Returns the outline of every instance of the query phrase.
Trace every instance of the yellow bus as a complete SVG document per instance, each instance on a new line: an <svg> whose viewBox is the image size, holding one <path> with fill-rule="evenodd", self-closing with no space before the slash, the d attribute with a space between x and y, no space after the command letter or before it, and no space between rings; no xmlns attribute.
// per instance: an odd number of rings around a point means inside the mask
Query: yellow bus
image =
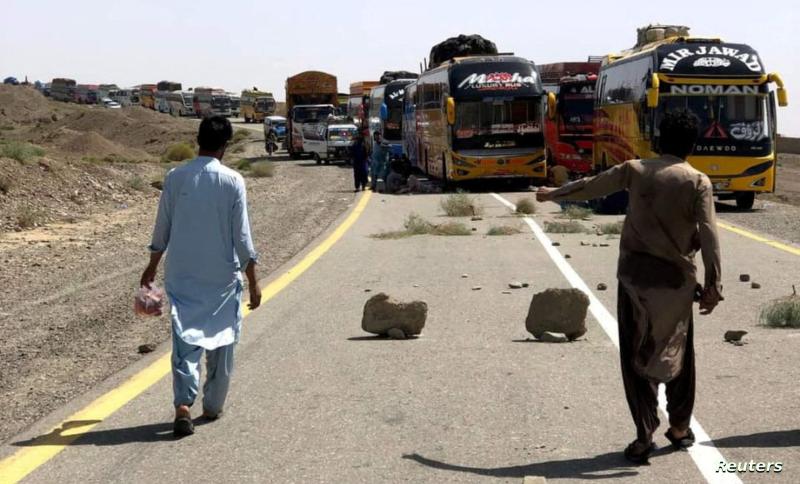
<svg viewBox="0 0 800 484"><path fill-rule="evenodd" d="M474 179L507 178L529 182L533 179L546 177L543 129L543 100L545 95L534 62L511 55L496 55L457 58L425 72L407 89L412 97L405 109L412 103L416 121L413 132L405 131L415 145L416 156L410 162L426 173L447 183Z"/></svg>
<svg viewBox="0 0 800 484"><path fill-rule="evenodd" d="M263 123L265 117L274 115L276 110L276 103L272 93L261 91L255 89L253 90L243 90L240 99L240 114L244 119L244 123Z"/></svg>
<svg viewBox="0 0 800 484"><path fill-rule="evenodd" d="M599 74L595 97L594 138L594 169L599 171L629 159L655 157L658 146L658 125L664 113L676 109L688 109L700 119L700 138L688 162L698 170L708 175L719 199L735 199L738 209L751 209L757 192L774 192L776 173L776 92L769 89L773 82L777 87L777 105L787 106L787 95L779 74L767 74L757 52L747 45L727 43L715 38L688 37L688 28L664 28L660 26L640 29L640 42L632 49L621 54L605 57Z"/></svg>

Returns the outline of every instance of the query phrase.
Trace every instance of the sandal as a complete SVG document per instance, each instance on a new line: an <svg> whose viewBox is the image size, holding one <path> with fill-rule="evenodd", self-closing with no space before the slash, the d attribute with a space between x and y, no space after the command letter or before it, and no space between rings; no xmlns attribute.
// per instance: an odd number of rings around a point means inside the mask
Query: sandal
<svg viewBox="0 0 800 484"><path fill-rule="evenodd" d="M188 436L194 434L194 425L190 416L183 416L175 418L173 429L173 435L179 438Z"/></svg>
<svg viewBox="0 0 800 484"><path fill-rule="evenodd" d="M675 450L679 450L686 449L692 446L695 442L695 436L691 428L689 428L687 434L681 438L677 438L672 435L671 429L668 429L666 433L665 432L665 437L671 442L672 446Z"/></svg>
<svg viewBox="0 0 800 484"><path fill-rule="evenodd" d="M627 446L624 452L625 458L630 462L639 465L649 465L649 456L655 450L655 445L652 441L644 450L638 450L643 445L639 440L635 440Z"/></svg>

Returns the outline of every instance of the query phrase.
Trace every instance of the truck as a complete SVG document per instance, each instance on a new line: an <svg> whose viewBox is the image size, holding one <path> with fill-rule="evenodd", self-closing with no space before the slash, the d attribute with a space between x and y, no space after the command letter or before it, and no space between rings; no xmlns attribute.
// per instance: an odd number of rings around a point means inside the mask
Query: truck
<svg viewBox="0 0 800 484"><path fill-rule="evenodd" d="M327 116L335 114L338 103L337 79L333 75L318 71L306 71L286 79L286 107L288 115L287 138L287 148L291 157L297 160L304 152L304 133L310 133L318 128L319 124L327 120ZM308 124L315 125L307 129L302 125Z"/></svg>
<svg viewBox="0 0 800 484"><path fill-rule="evenodd" d="M240 98L240 111L245 123L262 123L267 116L274 115L276 110L276 102L272 93L258 90L254 88L253 90L242 90Z"/></svg>
<svg viewBox="0 0 800 484"><path fill-rule="evenodd" d="M200 118L217 115L231 117L231 105L230 96L222 89L206 87L198 87L194 89L193 106L195 115Z"/></svg>
<svg viewBox="0 0 800 484"><path fill-rule="evenodd" d="M74 101L80 104L96 104L100 98L98 95L98 85L80 84L76 86L74 93Z"/></svg>
<svg viewBox="0 0 800 484"><path fill-rule="evenodd" d="M153 84L143 84L139 86L139 97L141 106L148 109L155 110L156 108L155 94L157 85Z"/></svg>
<svg viewBox="0 0 800 484"><path fill-rule="evenodd" d="M593 164L592 148L593 144L593 126L595 86L600 66L600 58L591 57L585 62L563 62L538 65L543 88L555 98L555 109L552 114L545 117L544 129L546 148L546 159L549 167L560 165L568 169L571 175L576 176L588 174L592 170Z"/></svg>
<svg viewBox="0 0 800 484"><path fill-rule="evenodd" d="M74 95L76 87L76 81L72 79L62 78L54 78L51 83L50 90L50 95L52 99L64 102L74 102Z"/></svg>

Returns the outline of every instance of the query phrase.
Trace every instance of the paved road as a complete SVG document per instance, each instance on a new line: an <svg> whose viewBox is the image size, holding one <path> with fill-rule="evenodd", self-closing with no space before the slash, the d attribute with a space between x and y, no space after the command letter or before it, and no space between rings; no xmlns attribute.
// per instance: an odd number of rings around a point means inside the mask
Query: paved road
<svg viewBox="0 0 800 484"><path fill-rule="evenodd" d="M659 451L649 467L628 467L619 453L633 436L620 380L615 346L592 316L584 340L562 346L529 342L523 324L532 292L570 285L539 240L492 195L479 195L487 214L472 237L418 237L387 241L371 239L370 234L399 228L405 216L413 211L440 222L439 196L373 196L362 216L327 253L282 292L246 319L243 340L237 351L237 370L225 418L199 428L195 436L176 442L171 437L170 379L160 381L32 473L26 482L174 482L178 476L200 482L521 482L524 476L544 476L549 481L607 478L623 482L703 482L703 476L689 454ZM695 415L728 462L783 462L782 474L742 474L743 481L776 480L796 483L800 474L800 403L797 391L800 331L769 330L755 325L758 308L772 298L786 294L800 271L799 256L723 230L725 303L712 316L696 318L696 343L698 354L698 401ZM381 290L403 299L423 299L429 303L429 319L421 339L405 341L376 340L360 331L361 310L367 298ZM557 249L592 290L602 281L610 290L593 293L614 314L616 241L609 247L580 246L580 241L607 242L596 235L556 235ZM78 402L0 449L0 457L34 444L30 440L86 402ZM523 234L506 237L482 237L490 225L513 224L527 230ZM721 341L726 329L748 329L748 344L739 348ZM532 287L507 295L502 293L510 280L528 281ZM759 291L737 281L739 273L748 273L764 286ZM553 217L556 205L539 205L538 223ZM668 442L659 433L657 443L663 447ZM505 194L512 202L522 195Z"/></svg>

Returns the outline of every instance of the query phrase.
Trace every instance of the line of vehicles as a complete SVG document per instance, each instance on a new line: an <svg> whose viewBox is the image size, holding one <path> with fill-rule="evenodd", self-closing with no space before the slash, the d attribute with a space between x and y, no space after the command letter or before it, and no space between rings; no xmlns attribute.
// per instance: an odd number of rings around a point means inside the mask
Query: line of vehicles
<svg viewBox="0 0 800 484"><path fill-rule="evenodd" d="M656 156L659 140L658 125L665 111L688 108L701 122L700 141L687 161L710 177L718 197L735 199L738 208L751 208L756 192L774 192L776 175L776 107L788 105L787 93L780 75L766 71L759 54L748 45L725 42L718 38L690 36L688 27L652 25L639 29L635 47L616 54L590 58L584 62L568 62L540 65L512 54L460 56L424 71L418 77L387 82L364 81L353 83L345 105L337 94L336 77L320 72L306 72L287 79L288 149L293 158L308 154L317 157L313 142L325 139L327 125L335 122L339 102L355 128L372 135L380 133L387 156L400 157L421 173L449 182L488 178L518 179L527 182L546 178L549 166L564 165L575 177L598 172L629 159Z"/></svg>

